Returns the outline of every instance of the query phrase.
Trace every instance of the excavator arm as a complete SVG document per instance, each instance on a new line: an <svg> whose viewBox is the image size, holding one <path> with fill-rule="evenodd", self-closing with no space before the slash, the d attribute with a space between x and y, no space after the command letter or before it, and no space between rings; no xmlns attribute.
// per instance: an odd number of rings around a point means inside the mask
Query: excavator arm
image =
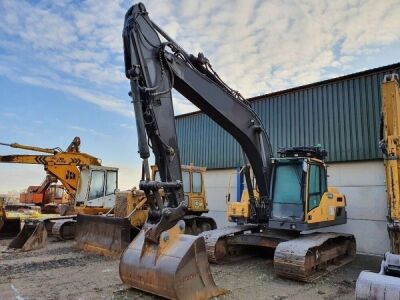
<svg viewBox="0 0 400 300"><path fill-rule="evenodd" d="M139 154L143 160L142 179L139 186L145 193L150 208L148 218L141 232L123 253L120 264L120 274L122 281L134 287L172 299L204 299L221 294L222 290L216 287L210 272L203 238L184 235L184 223L182 219L187 209L187 205L182 188L182 178L171 91L174 88L234 137L243 149L245 160L249 160L256 180L260 197L257 204L252 193L254 187L248 186L249 193L259 222L268 222L271 147L266 133L261 122L247 101L237 92L228 87L213 70L208 60L201 54L197 57L188 54L150 19L143 4L139 3L130 8L126 13L123 34L125 69L126 76L130 81L132 102L134 107L138 139ZM149 161L150 147L153 152L161 181L150 181ZM159 193L159 189L163 189L166 201L164 203Z"/></svg>
<svg viewBox="0 0 400 300"><path fill-rule="evenodd" d="M126 14L123 34L124 44L125 72L131 83L131 89L138 133L139 149L140 156L144 161L144 176L139 187L146 192L151 208L150 215L156 217L150 220L154 226L152 230L157 232L150 237L155 241L161 232L168 229L182 217L187 205L184 200L182 189L179 152L176 133L171 91L173 87L234 137L241 147L252 168L260 195L260 202L264 207L269 205L269 191L271 164L271 148L267 134L260 120L247 101L237 92L227 86L212 69L211 64L201 53L196 57L188 54L150 19L143 4L136 4ZM152 148L155 158L155 162L160 172L161 182L153 182L149 180L147 159L150 155L149 144ZM167 191L168 207L167 213L170 222L160 222L163 214L161 208L156 203L159 196L154 196L161 186ZM264 214L264 222L268 223L267 214ZM161 41L160 36L166 41Z"/></svg>
<svg viewBox="0 0 400 300"><path fill-rule="evenodd" d="M32 146L23 145L15 143L9 144L2 143L0 144L15 148L39 152L52 153L47 155L38 155L32 154L10 155L0 156L0 163L38 164L43 165L46 172L54 178L58 179L63 185L70 195L74 195L77 189L78 181L80 172L79 168L84 166L93 165L100 166L101 164L99 159L85 153L80 153L79 150L80 141L79 137L76 136L65 152L58 148L43 148Z"/></svg>
<svg viewBox="0 0 400 300"><path fill-rule="evenodd" d="M375 273L368 271L362 271L359 276L356 283L356 299L399 299L400 293L400 174L399 176L400 168L399 160L400 150L400 91L399 76L396 72L385 76L381 85L382 103L381 138L379 145L383 154L385 168L388 212L387 221L387 228L389 236L390 252L386 252L381 265L381 269L379 273Z"/></svg>

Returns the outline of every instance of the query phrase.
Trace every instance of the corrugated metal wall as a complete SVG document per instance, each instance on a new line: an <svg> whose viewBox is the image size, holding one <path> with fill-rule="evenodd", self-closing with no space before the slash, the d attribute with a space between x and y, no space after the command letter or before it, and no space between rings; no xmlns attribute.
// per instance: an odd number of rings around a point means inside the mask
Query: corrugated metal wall
<svg viewBox="0 0 400 300"><path fill-rule="evenodd" d="M381 156L378 146L380 122L380 87L384 74L390 73L394 71L400 73L400 64L396 64L306 86L254 98L252 102L253 107L259 115L270 137L271 143L275 152L280 147L321 144L329 152L328 161L347 161L379 159ZM214 122L202 113L178 116L176 120L182 163L191 163L209 168L227 168L236 167L241 164L241 156L238 145L234 139Z"/></svg>

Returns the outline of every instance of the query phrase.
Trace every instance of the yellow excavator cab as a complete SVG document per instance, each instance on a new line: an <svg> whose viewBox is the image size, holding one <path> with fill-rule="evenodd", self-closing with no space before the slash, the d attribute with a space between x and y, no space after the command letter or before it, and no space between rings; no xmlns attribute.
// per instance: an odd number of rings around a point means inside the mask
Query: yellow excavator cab
<svg viewBox="0 0 400 300"><path fill-rule="evenodd" d="M269 221L269 228L286 229L304 231L333 225L344 224L346 221L346 201L345 196L336 189L327 186L327 179L326 166L323 160L316 158L295 156L297 157L292 157L272 158L273 169L272 184L272 209ZM234 222L241 224L251 223L250 198L247 189L243 191L240 201L229 201L227 210L228 220ZM254 201L258 201L258 191L253 189Z"/></svg>
<svg viewBox="0 0 400 300"><path fill-rule="evenodd" d="M119 256L122 252L139 232L148 217L148 208L145 204L145 195L143 191L133 188L132 190L122 191L117 191L115 195L115 205L113 209L109 205L110 211L95 211L95 207L81 209L79 205L75 206L78 212L76 228L76 239L78 248L88 252L114 257ZM206 168L199 167L191 165L182 165L183 183L185 196L188 201L188 212L184 219L186 224L185 229L187 234L197 234L204 231L217 228L214 219L204 216L199 215L208 212L204 183L204 175ZM159 176L157 168L152 165L152 178L156 180ZM81 180L85 182L85 178L88 177L83 169L81 176ZM164 197L162 189L159 194ZM77 197L81 194L77 192Z"/></svg>
<svg viewBox="0 0 400 300"><path fill-rule="evenodd" d="M206 213L209 211L206 197L205 193L204 182L204 175L206 171L206 168L192 165L181 165L182 177L184 194L186 199L188 203L188 210L193 214L197 214ZM156 165L151 166L153 180L160 181L160 176Z"/></svg>

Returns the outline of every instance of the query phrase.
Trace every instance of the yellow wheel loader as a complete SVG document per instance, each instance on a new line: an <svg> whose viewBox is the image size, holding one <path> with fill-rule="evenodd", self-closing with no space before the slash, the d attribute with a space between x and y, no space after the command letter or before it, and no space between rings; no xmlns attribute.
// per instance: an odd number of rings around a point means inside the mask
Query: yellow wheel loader
<svg viewBox="0 0 400 300"><path fill-rule="evenodd" d="M356 283L356 299L363 300L377 299L396 300L400 300L400 185L399 176L400 166L399 162L400 148L400 99L399 74L391 74L385 76L381 86L382 100L382 124L381 129L382 138L380 145L383 155L386 173L386 182L388 210L388 221L387 228L389 235L390 247L390 251L385 254L381 265L381 269L378 274L367 271L362 271L359 276Z"/></svg>
<svg viewBox="0 0 400 300"><path fill-rule="evenodd" d="M78 214L76 226L75 239L79 248L85 251L107 256L118 257L140 231L148 216L148 205L146 205L146 198L144 192L135 188L129 191L119 191L116 193L115 206L113 210L108 213L103 215L85 214ZM208 212L204 184L204 178L205 168L198 167L191 165L187 166L183 164L182 169L184 195L189 204L187 213L184 217L185 227L185 233L195 235L207 230L216 229L216 224L214 219L201 215ZM159 179L160 175L156 166L152 166L152 176L155 180ZM160 195L164 200L165 196L160 190Z"/></svg>
<svg viewBox="0 0 400 300"><path fill-rule="evenodd" d="M114 208L115 202L115 192L117 188L118 172L118 168L92 165L81 167L78 185L74 198L74 211L78 214L90 214L94 215L107 213ZM29 215L22 220L24 224L20 232L8 246L12 249L21 249L25 251L41 248L45 245L48 236L54 237L60 240L66 240L75 238L75 230L77 219L77 215L72 215L62 216L58 214L41 214L34 217ZM29 246L34 244L34 247Z"/></svg>
<svg viewBox="0 0 400 300"><path fill-rule="evenodd" d="M76 218L76 213L87 214L96 214L105 213L114 207L115 199L115 191L117 187L117 175L118 169L101 166L101 161L97 158L79 151L80 145L80 137L75 138L64 152L59 148L43 148L18 144L2 144L15 148L46 153L48 155L14 155L0 156L0 163L42 164L47 174L46 178L42 184L24 195L24 199L39 200L19 205L28 208L35 208L32 205L45 209L47 205L52 204L46 201L46 192L54 187L53 183L59 180L67 192L69 197L62 197L60 203L59 210L61 214L32 214L26 208L22 213L14 209L8 209L5 205L2 218L3 228L2 232L10 232L19 233L8 247L26 250L32 250L29 246L34 244L36 248L44 246L48 234L62 240L74 238Z"/></svg>
<svg viewBox="0 0 400 300"><path fill-rule="evenodd" d="M345 200L344 196L326 186L326 172L323 162L324 152L315 148L286 149L281 159L272 159L272 151L267 133L261 121L247 100L238 92L227 86L213 69L208 59L201 52L196 56L188 54L151 19L143 4L139 2L126 12L123 32L125 73L129 80L137 130L139 154L143 161L142 176L139 187L145 194L149 208L148 217L141 231L122 254L119 268L121 280L132 287L171 299L205 299L220 295L224 291L216 286L211 274L207 257L212 242L222 246L218 240L203 240L217 231L219 237L238 236L236 240L240 247L249 247L258 237L268 232L268 237L261 239L274 247L279 255L275 260L279 274L302 280L314 277L322 266L333 263L341 264L351 260L355 251L355 241L352 235L332 233L299 234L303 231L346 222ZM247 224L229 228L222 234L220 230L203 232L201 236L186 235L184 219L189 205L184 193L171 90L174 88L225 130L236 140L243 150L244 165L250 165L255 182L250 175L250 170L245 171L248 196L248 211ZM160 180L151 180L149 167L150 147L160 174Z"/></svg>

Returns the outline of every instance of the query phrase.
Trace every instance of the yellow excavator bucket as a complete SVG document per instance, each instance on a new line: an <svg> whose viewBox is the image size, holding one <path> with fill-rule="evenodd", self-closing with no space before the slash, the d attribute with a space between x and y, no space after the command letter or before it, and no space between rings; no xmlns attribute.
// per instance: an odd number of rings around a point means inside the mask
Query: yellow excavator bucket
<svg viewBox="0 0 400 300"><path fill-rule="evenodd" d="M183 234L185 229L185 223L181 220L172 228L162 233L158 244L152 243L145 240L145 229L142 229L140 233L123 253L121 257L119 269L120 277L123 282L135 288L170 299L206 299L223 294L226 291L217 287L211 274L206 251L204 239L201 237Z"/></svg>
<svg viewBox="0 0 400 300"><path fill-rule="evenodd" d="M19 233L11 242L8 247L10 249L20 249L23 251L28 251L41 248L45 246L47 239L47 232L45 224L43 221L26 221L22 229Z"/></svg>

